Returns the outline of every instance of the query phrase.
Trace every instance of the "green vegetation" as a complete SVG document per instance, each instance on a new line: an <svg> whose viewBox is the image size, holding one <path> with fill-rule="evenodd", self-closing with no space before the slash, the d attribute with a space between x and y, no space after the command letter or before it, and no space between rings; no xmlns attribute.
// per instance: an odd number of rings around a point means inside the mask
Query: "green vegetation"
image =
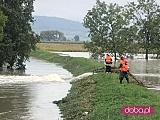
<svg viewBox="0 0 160 120"><path fill-rule="evenodd" d="M131 33L133 32L129 26L129 19L130 15L125 13L125 11L123 7L118 5L119 4L110 4L108 5L104 3L106 2L102 2L99 0L97 0L96 5L89 11L88 12L84 20L84 25L85 27L90 29L91 42L86 42L85 47L89 49L93 53L93 57L97 57L99 54L103 54L105 52L114 53L115 57L115 61L117 52L121 55L126 49L128 53L132 53L137 49L133 49L133 47L137 47L133 44L133 39L135 38L130 36L135 34ZM127 45L127 49L126 47Z"/></svg>
<svg viewBox="0 0 160 120"><path fill-rule="evenodd" d="M155 92L151 91L144 87L139 86L133 83L129 83L128 85L124 79L123 84L119 84L119 80L118 79L119 75L114 73L97 73L99 74L92 75L83 79L72 82L72 86L69 92L66 97L59 101L57 103L60 108L62 113L65 120L78 120L82 119L89 120L159 120L160 114L159 116L160 110L160 98ZM104 66L103 65L94 61L83 58L76 58L64 56L60 56L54 53L52 53L40 50L37 50L32 52L32 56L37 58L39 59L43 59L52 62L58 63L66 69L68 70L76 76L89 71L93 71L93 68ZM122 115L120 112L121 107L124 106L133 106L131 105L140 106L154 106L156 112L152 115L138 115L140 116L132 115Z"/></svg>
<svg viewBox="0 0 160 120"><path fill-rule="evenodd" d="M32 14L33 10L34 12L33 5L34 0L1 0L0 3L0 9L6 17L7 19L3 28L3 37L0 41L0 55L1 53L0 62L0 66L1 68L4 64L8 64L7 68L11 68L10 69L14 68L21 69L25 69L25 67L24 62L29 58L29 54L33 48L34 50L35 48L36 43L39 41L39 36L34 33L31 28L31 25L34 21L34 17L33 19ZM3 18L1 23L0 21L0 25L2 23L3 25ZM1 12L0 13L1 16Z"/></svg>
<svg viewBox="0 0 160 120"><path fill-rule="evenodd" d="M113 53L115 57L115 61L117 52L119 55L128 53L133 54L135 54L139 52L138 50L142 48L145 52L147 60L148 58L149 51L150 52L157 54L157 59L160 54L160 39L159 41L160 35L160 31L159 27L160 23L160 7L156 2L155 0L137 0L136 5L133 1L124 6L121 6L115 3L107 4L103 1L97 0L96 5L94 5L92 9L88 11L88 12L84 19L84 26L90 30L89 34L91 38L91 42L87 42L86 41L85 46L89 51L93 53L93 57L97 57L99 55L103 55L104 52Z"/></svg>
<svg viewBox="0 0 160 120"><path fill-rule="evenodd" d="M75 81L72 83L72 87L69 94L58 103L59 106L63 114L63 117L67 120L77 120L81 119L94 120L159 120L160 114L159 116L160 110L160 97L157 95L152 91L148 90L148 89L137 85L133 83L127 84L126 81L123 81L123 84L119 84L118 78L118 74L112 74L98 73L100 74L93 75L81 80ZM125 115L121 114L120 110L122 106L134 106L132 105L139 106L154 106L156 112L152 115Z"/></svg>
<svg viewBox="0 0 160 120"><path fill-rule="evenodd" d="M3 29L5 25L6 17L5 15L4 17L4 13L3 15L2 11L0 11L0 22L1 20L0 25L0 40L2 39L3 33Z"/></svg>
<svg viewBox="0 0 160 120"><path fill-rule="evenodd" d="M99 63L93 60L90 60L86 58L79 57L73 58L75 57L65 56L59 56L58 54L49 52L42 50L35 50L37 51L32 51L31 56L33 56L39 59L47 60L47 61L56 63L63 67L65 69L66 69L71 72L74 76L81 75L83 73L92 71L98 68L98 67L102 67L104 65L101 63Z"/></svg>
<svg viewBox="0 0 160 120"><path fill-rule="evenodd" d="M48 30L46 31L41 31L40 33L40 37L41 37L43 41L66 41L66 36L65 38L64 33L57 30Z"/></svg>

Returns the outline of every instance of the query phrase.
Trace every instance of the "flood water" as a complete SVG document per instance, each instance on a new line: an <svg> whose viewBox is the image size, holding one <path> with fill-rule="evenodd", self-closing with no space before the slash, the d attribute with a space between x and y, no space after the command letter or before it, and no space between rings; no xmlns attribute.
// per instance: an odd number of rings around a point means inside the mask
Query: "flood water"
<svg viewBox="0 0 160 120"><path fill-rule="evenodd" d="M129 60L130 72L139 80L140 80L147 85L152 86L151 88L147 88L154 91L156 91L160 96L160 59L151 59L147 60L143 59L136 59L132 60Z"/></svg>
<svg viewBox="0 0 160 120"><path fill-rule="evenodd" d="M26 72L21 75L0 75L0 120L62 120L59 109L56 105L51 102L61 99L67 95L69 88L70 90L71 85L68 80L68 79L72 77L71 73L61 67L51 63L45 62L40 60L36 60L31 58L29 63L27 61ZM156 90L160 90L160 60L155 60L151 59L147 60L137 58L133 60L129 60L130 69L131 73L139 79L143 81L148 81L152 84L156 86ZM82 57L89 58L89 53L82 53L66 52L64 53L59 53L62 55L69 55L73 57ZM7 73L2 73L5 74Z"/></svg>
<svg viewBox="0 0 160 120"><path fill-rule="evenodd" d="M66 78L71 78L72 74L65 70L61 67L54 64L48 63L43 61L32 59L30 59L30 62L27 62L27 68L25 74L26 75L1 75L0 78L0 120L61 120L59 108L55 104L51 103L56 100L59 100L66 96L67 93L71 86L72 85L68 82L70 81L65 81Z"/></svg>
<svg viewBox="0 0 160 120"><path fill-rule="evenodd" d="M149 60L145 60L145 55L143 54L139 54L133 57L135 58L133 60L129 60L129 62L130 72L138 79L144 82L150 83L151 84L157 87L154 88L149 88L151 89L160 90L160 59L152 59L150 58L154 56L151 54L149 54ZM85 55L85 58L89 58L90 56L88 52L83 52L85 53L80 52L76 53L78 52L57 52L58 54L63 55L68 55L74 57L84 57ZM103 60L103 59L104 58L100 59Z"/></svg>

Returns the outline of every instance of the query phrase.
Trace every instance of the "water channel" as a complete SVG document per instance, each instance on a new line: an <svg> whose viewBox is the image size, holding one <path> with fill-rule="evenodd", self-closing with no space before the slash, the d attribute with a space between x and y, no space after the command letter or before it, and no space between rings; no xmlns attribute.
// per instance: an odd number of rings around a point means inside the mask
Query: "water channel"
<svg viewBox="0 0 160 120"><path fill-rule="evenodd" d="M26 72L21 75L5 75L0 75L0 120L61 120L59 108L55 104L51 103L56 100L59 100L66 96L67 93L71 86L71 85L67 79L72 78L72 74L66 70L61 67L54 64L30 58L30 62L26 62ZM129 60L130 70L137 78L143 81L147 81L156 86L155 90L160 90L160 60L149 59L148 61L141 59L137 58L133 60ZM64 52L58 54L63 55L69 55L73 57L82 57L89 58L89 53L84 53Z"/></svg>
<svg viewBox="0 0 160 120"><path fill-rule="evenodd" d="M24 75L1 75L0 78L0 120L61 120L59 108L54 104L52 102L56 100L59 100L66 96L67 93L71 86L72 85L68 82L70 81L65 81L62 79L71 78L72 74L66 70L65 70L61 67L54 64L45 62L40 60L30 59L30 62L25 63L27 68Z"/></svg>

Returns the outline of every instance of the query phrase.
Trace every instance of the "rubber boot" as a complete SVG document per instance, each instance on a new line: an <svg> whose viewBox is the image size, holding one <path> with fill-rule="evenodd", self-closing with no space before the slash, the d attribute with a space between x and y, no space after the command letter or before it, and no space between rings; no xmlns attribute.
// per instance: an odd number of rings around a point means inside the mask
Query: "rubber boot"
<svg viewBox="0 0 160 120"><path fill-rule="evenodd" d="M122 79L120 79L120 84L122 84Z"/></svg>

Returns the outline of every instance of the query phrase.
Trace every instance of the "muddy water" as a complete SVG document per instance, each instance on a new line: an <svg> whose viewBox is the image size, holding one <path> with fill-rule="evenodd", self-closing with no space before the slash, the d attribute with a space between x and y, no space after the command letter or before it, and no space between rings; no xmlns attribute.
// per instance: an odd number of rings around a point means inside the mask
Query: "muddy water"
<svg viewBox="0 0 160 120"><path fill-rule="evenodd" d="M130 72L138 79L145 82L146 81L155 86L156 86L155 90L160 90L160 59L156 60L158 59L152 59L150 58L154 56L150 54L149 55L149 60L145 60L145 55L143 54L139 54L135 56L134 55L134 60L129 60ZM80 53L74 52L57 52L61 55L68 55L74 57L82 57L89 58L90 56L91 55L87 52L78 52Z"/></svg>
<svg viewBox="0 0 160 120"><path fill-rule="evenodd" d="M157 87L154 89L160 90L160 60L148 59L150 60L139 59L135 59L137 60L130 60L129 62L131 69L131 73L133 73L136 77L142 81L146 82L144 81L146 81L151 84Z"/></svg>
<svg viewBox="0 0 160 120"><path fill-rule="evenodd" d="M66 96L67 93L71 86L69 82L65 81L66 78L68 78L72 77L72 74L65 70L61 67L54 64L49 63L33 59L31 59L30 62L27 62L27 69L24 75L1 75L0 78L0 120L61 120L59 108L54 104L52 102L55 100L59 100Z"/></svg>
<svg viewBox="0 0 160 120"><path fill-rule="evenodd" d="M49 63L33 59L31 59L30 62L27 62L27 69L23 75L0 75L0 120L61 120L60 113L58 108L55 104L51 103L56 100L59 100L66 96L67 93L71 86L71 85L65 80L72 77L72 74L65 70L61 67L54 64ZM129 60L130 70L137 78L143 81L148 81L152 84L155 85L157 90L160 90L160 60L153 60L151 59L147 61L143 59L135 59L133 60ZM78 54L71 52L73 53L60 53L63 55L69 55L75 57L82 57L89 58L89 53L78 53ZM5 74L7 73L2 73Z"/></svg>

